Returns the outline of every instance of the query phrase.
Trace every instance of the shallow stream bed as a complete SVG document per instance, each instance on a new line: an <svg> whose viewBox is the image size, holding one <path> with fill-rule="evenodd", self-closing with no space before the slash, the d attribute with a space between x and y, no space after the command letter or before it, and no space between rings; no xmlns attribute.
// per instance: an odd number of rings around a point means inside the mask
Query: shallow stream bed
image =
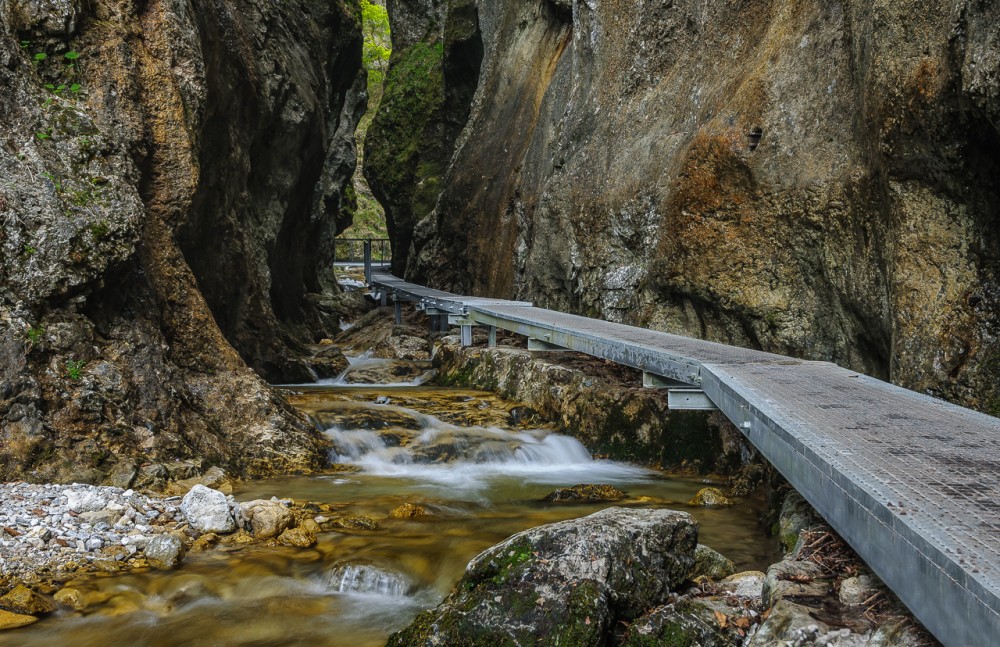
<svg viewBox="0 0 1000 647"><path fill-rule="evenodd" d="M593 460L578 441L532 427L532 415L487 393L428 387L399 388L326 386L291 390L289 398L329 434L335 445L333 459L343 470L324 476L283 478L243 483L234 494L238 500L278 497L332 504L339 514L368 516L379 524L376 530L350 530L322 533L316 548L228 547L189 554L180 569L93 578L72 584L88 597L87 616L61 611L36 625L3 634L4 646L204 645L229 646L323 645L357 647L383 645L388 634L406 625L420 611L435 605L460 578L468 561L482 550L525 528L584 515L608 506L666 507L690 511L701 524L701 541L730 557L740 570L763 569L778 558L777 547L758 522L761 501L746 498L731 508L697 508L686 504L705 483L627 464ZM627 499L612 503L546 503L543 498L554 489L581 483L608 483L627 493ZM428 514L412 518L392 518L388 513L404 503L421 506Z"/></svg>

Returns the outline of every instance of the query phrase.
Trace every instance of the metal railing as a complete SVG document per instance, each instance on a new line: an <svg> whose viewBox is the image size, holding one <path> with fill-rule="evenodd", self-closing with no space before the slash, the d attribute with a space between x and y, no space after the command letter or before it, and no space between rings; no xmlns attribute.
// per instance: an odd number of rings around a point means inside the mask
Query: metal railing
<svg viewBox="0 0 1000 647"><path fill-rule="evenodd" d="M371 278L372 266L385 267L390 265L392 257L389 239L337 238L334 245L333 264L335 268L339 265L364 265L366 282L370 282Z"/></svg>
<svg viewBox="0 0 1000 647"><path fill-rule="evenodd" d="M344 264L348 263L363 264L366 258L365 249L370 246L372 263L389 265L392 257L389 239L337 238L334 244L334 263Z"/></svg>

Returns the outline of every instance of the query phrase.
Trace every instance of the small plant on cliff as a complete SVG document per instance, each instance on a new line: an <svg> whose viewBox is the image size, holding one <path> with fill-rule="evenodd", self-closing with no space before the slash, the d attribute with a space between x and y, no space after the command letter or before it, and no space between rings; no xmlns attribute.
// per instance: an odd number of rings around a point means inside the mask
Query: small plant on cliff
<svg viewBox="0 0 1000 647"><path fill-rule="evenodd" d="M82 360L75 360L71 359L66 361L66 377L73 380L79 380L81 377L83 368L86 364L86 362Z"/></svg>
<svg viewBox="0 0 1000 647"><path fill-rule="evenodd" d="M27 328L27 336L31 344L35 346L39 344L43 335L45 331L44 327L39 325Z"/></svg>

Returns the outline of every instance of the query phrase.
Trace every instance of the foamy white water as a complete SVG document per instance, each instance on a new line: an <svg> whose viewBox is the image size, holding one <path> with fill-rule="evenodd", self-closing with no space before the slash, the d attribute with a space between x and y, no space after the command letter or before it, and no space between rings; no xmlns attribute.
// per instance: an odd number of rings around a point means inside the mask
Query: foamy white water
<svg viewBox="0 0 1000 647"><path fill-rule="evenodd" d="M519 477L536 483L597 482L623 483L654 475L650 470L626 464L595 460L578 440L546 430L517 431L491 427L460 427L408 408L391 405L369 405L405 415L420 429L403 440L398 440L409 430L394 430L390 433L361 429L329 428L326 432L335 445L330 459L336 463L357 465L367 474L410 479L434 486L473 490L486 487L492 478Z"/></svg>

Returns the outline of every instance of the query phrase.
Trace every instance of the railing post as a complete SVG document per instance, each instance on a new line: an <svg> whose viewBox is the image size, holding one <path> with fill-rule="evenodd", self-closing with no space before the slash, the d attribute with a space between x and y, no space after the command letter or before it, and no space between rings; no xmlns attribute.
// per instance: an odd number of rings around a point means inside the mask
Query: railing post
<svg viewBox="0 0 1000 647"><path fill-rule="evenodd" d="M366 283L370 284L372 280L372 243L371 239L364 240L364 272Z"/></svg>

